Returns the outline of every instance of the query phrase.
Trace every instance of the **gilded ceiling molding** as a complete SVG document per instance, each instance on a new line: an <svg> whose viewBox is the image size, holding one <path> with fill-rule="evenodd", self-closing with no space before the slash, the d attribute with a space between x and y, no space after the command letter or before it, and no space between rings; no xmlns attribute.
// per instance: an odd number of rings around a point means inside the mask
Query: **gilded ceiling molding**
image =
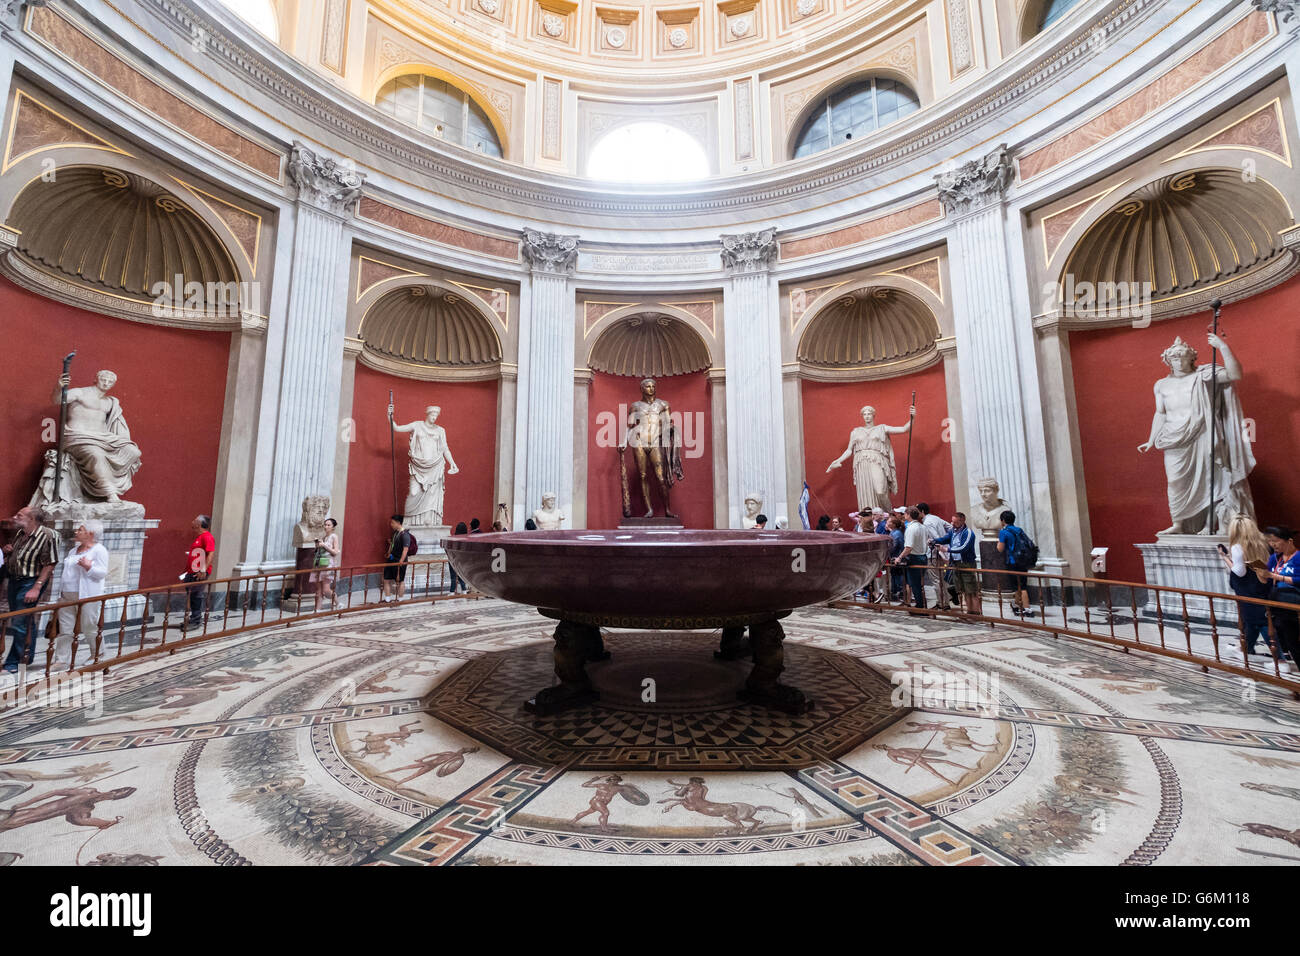
<svg viewBox="0 0 1300 956"><path fill-rule="evenodd" d="M935 256L879 273L883 276L897 276L915 282L934 294L940 301L944 302L944 296L942 284L942 274L939 257Z"/></svg>
<svg viewBox="0 0 1300 956"><path fill-rule="evenodd" d="M1044 266L1050 265L1073 226L1082 219L1103 199L1116 190L1127 184L1128 179L1070 205L1054 213L1044 216L1039 224L1043 242Z"/></svg>
<svg viewBox="0 0 1300 956"><path fill-rule="evenodd" d="M509 308L510 294L508 290L498 287L489 288L456 281L450 283L468 292L485 305L496 317L501 324L502 328L508 330L509 324Z"/></svg>
<svg viewBox="0 0 1300 956"><path fill-rule="evenodd" d="M1244 117L1234 121L1169 158L1167 162L1195 153L1227 148L1257 152L1276 159L1289 167L1292 165L1280 98L1275 98Z"/></svg>
<svg viewBox="0 0 1300 956"><path fill-rule="evenodd" d="M669 218L686 213L734 210L787 200L797 192L806 199L821 190L857 180L933 149L935 141L959 138L1015 106L1022 99L1090 56L1098 46L1111 44L1119 33L1165 0L1121 0L1087 32L1068 38L979 98L944 113L905 137L808 172L793 173L772 183L705 198L624 195L591 197L580 190L533 183L502 166L446 147L416 143L378 121L372 111L359 110L322 92L318 85L306 81L297 69L284 69L233 35L229 24L220 23L183 0L139 0L169 22L178 36L205 35L207 53L278 102L283 116L299 115L324 133L357 146L358 152L371 151L455 189L462 188L478 193L483 201L524 203L569 214L577 212Z"/></svg>
<svg viewBox="0 0 1300 956"><path fill-rule="evenodd" d="M795 286L790 289L789 296L789 309L791 320L791 332L795 329L803 317L810 311L816 308L826 294L846 284L845 282L838 282L833 284L811 287Z"/></svg>

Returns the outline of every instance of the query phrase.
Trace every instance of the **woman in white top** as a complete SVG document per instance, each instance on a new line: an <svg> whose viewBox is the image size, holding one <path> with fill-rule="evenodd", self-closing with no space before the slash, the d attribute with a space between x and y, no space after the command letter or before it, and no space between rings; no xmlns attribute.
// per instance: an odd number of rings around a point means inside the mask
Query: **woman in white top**
<svg viewBox="0 0 1300 956"><path fill-rule="evenodd" d="M1253 519L1247 515L1239 513L1231 519L1228 526L1229 548L1219 547L1221 558L1229 571L1230 589L1241 598L1268 598L1270 589L1268 582L1260 580L1256 572L1248 568L1253 562L1257 567L1265 564L1270 551L1267 540ZM1238 601L1239 624L1243 635L1241 649L1244 653L1255 654L1258 640L1262 637L1268 643L1267 611L1262 606L1244 601Z"/></svg>
<svg viewBox="0 0 1300 956"><path fill-rule="evenodd" d="M340 566L341 554L341 546L336 532L337 522L332 518L326 518L324 523L327 533L326 539L319 539L315 542L318 549L327 553L329 557L329 569L335 569ZM335 574L332 570L314 572L311 579L317 583L323 600L334 601L335 597L334 585L335 581Z"/></svg>
<svg viewBox="0 0 1300 956"><path fill-rule="evenodd" d="M103 523L96 519L86 519L74 533L75 546L65 557L61 573L59 601L72 601L100 596L104 593L109 561L108 550L98 541L103 533ZM74 633L79 636L78 649L88 648L97 636L103 601L88 601L82 604L62 607L57 611L58 629L55 650L55 662L59 664L72 664L72 642Z"/></svg>

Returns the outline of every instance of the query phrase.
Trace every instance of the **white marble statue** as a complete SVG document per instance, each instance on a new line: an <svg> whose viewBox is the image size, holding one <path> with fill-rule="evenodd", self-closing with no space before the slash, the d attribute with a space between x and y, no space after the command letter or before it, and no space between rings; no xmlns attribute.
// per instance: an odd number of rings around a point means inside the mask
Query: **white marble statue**
<svg viewBox="0 0 1300 956"><path fill-rule="evenodd" d="M439 406L428 406L424 420L401 425L393 424L394 406L389 404L388 417L393 431L411 434L409 445L409 487L404 509L405 527L435 527L443 524L445 477L457 474L459 470L451 454L444 429L435 423L441 410Z"/></svg>
<svg viewBox="0 0 1300 956"><path fill-rule="evenodd" d="M763 498L760 492L751 492L744 498L745 513L741 520L742 528L751 530L756 527L756 517L761 513L763 505Z"/></svg>
<svg viewBox="0 0 1300 956"><path fill-rule="evenodd" d="M1238 512L1254 517L1253 500L1246 480L1256 462L1244 432L1244 416L1234 384L1242 379L1242 367L1225 341L1211 332L1207 343L1222 352L1222 362L1212 374L1211 366L1196 367L1197 352L1179 337L1161 356L1171 371L1154 385L1156 410L1148 440L1137 447L1140 453L1155 448L1164 451L1168 498L1172 525L1159 534L1198 534L1226 528L1227 521ZM1215 528L1211 528L1211 473L1213 477ZM1217 398L1211 398L1212 379L1217 381ZM1214 462L1210 464L1212 443Z"/></svg>
<svg viewBox="0 0 1300 956"><path fill-rule="evenodd" d="M316 541L329 537L324 523L329 514L330 500L329 495L315 494L304 498L302 504L302 514L300 522L294 526L293 543L294 548L314 547Z"/></svg>
<svg viewBox="0 0 1300 956"><path fill-rule="evenodd" d="M542 507L534 511L533 520L539 530L559 530L565 517L556 507L557 495L553 492L544 492L542 498Z"/></svg>
<svg viewBox="0 0 1300 956"><path fill-rule="evenodd" d="M903 426L877 425L874 420L875 408L868 405L861 409L863 425L852 429L847 447L842 455L828 466L826 472L839 468L846 458L853 456L853 478L857 494L858 511L867 511L879 506L887 511L892 509L891 495L898 490L896 465L890 436L910 431L915 414L915 406L910 406L908 423Z"/></svg>
<svg viewBox="0 0 1300 956"><path fill-rule="evenodd" d="M67 417L63 435L65 470L76 470L77 481L61 483L59 499L69 502L102 502L116 505L132 485L132 478L139 468L141 461L140 448L132 441L118 399L108 394L117 381L116 373L103 369L96 374L96 385L67 389ZM70 375L60 377L52 399L56 404L61 400L62 388L70 385ZM52 481L55 466L51 451L46 453L46 471L50 481L50 488L46 495L52 494ZM46 479L43 475L37 495L45 491ZM69 459L74 468L67 468Z"/></svg>
<svg viewBox="0 0 1300 956"><path fill-rule="evenodd" d="M996 478L987 477L979 480L977 486L979 500L972 503L969 525L987 539L996 539L1001 526L1001 513L1006 510L1012 510L1006 501L999 497L1000 486Z"/></svg>

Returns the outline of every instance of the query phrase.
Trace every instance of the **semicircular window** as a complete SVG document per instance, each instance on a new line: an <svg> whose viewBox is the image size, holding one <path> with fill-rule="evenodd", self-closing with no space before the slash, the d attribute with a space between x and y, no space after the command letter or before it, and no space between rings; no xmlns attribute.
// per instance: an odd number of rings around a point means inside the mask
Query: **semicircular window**
<svg viewBox="0 0 1300 956"><path fill-rule="evenodd" d="M798 159L856 140L919 109L920 103L916 93L903 84L889 79L873 77L856 81L827 96L809 114L795 141L792 158Z"/></svg>
<svg viewBox="0 0 1300 956"><path fill-rule="evenodd" d="M1077 4L1080 0L1048 0L1042 4L1042 9L1037 26L1037 32L1041 32L1059 20L1073 7Z"/></svg>
<svg viewBox="0 0 1300 956"><path fill-rule="evenodd" d="M431 135L465 148L495 157L503 157L502 146L494 128L485 111L464 91L450 83L424 74L413 73L396 77L382 86L376 97L376 107L401 122L419 129Z"/></svg>

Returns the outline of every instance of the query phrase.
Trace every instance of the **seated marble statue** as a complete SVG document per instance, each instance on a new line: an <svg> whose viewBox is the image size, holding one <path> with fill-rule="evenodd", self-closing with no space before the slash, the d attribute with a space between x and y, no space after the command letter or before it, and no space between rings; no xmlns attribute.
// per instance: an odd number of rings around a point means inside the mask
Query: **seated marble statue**
<svg viewBox="0 0 1300 956"><path fill-rule="evenodd" d="M132 485L132 478L141 465L140 448L132 441L118 399L108 394L118 380L116 374L108 369L97 372L95 385L69 389L67 393L67 417L63 435L64 456L74 463L79 479L77 490L60 488L60 499L118 503ZM63 375L54 393L54 402L59 403L62 388L70 384L70 376ZM74 492L79 498L71 498Z"/></svg>

